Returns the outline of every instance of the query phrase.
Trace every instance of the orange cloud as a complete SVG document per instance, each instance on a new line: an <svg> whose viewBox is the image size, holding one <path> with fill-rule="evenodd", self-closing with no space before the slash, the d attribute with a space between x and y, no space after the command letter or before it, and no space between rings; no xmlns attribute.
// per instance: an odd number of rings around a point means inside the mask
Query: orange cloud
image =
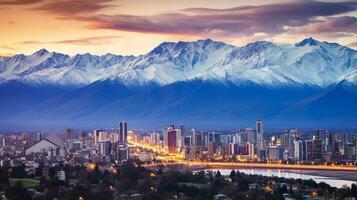
<svg viewBox="0 0 357 200"><path fill-rule="evenodd" d="M100 36L96 37L87 37L72 39L63 40L53 41L23 41L16 44L20 44L25 45L40 44L61 44L80 45L97 45L106 44L111 41L111 39L121 38L121 36Z"/></svg>
<svg viewBox="0 0 357 200"><path fill-rule="evenodd" d="M42 0L0 0L0 6L4 6L19 5L27 5L34 4L42 2Z"/></svg>
<svg viewBox="0 0 357 200"><path fill-rule="evenodd" d="M81 15L89 13L93 13L106 8L114 6L110 4L108 4L114 0L55 0L57 1L52 1L48 3L42 4L32 9L48 12L48 13L63 17L70 17L74 15Z"/></svg>
<svg viewBox="0 0 357 200"><path fill-rule="evenodd" d="M302 27L317 22L316 18L321 17L328 17L336 15L340 15L357 10L357 2L331 2L309 1L302 1L283 3L268 4L256 6L245 6L223 9L201 8L189 8L161 14L141 16L139 15L129 15L119 14L115 15L92 13L109 6L109 0L98 0L92 1L88 5L76 6L82 0L77 0L72 3L66 0L61 0L61 6L57 6L57 3L47 4L35 9L45 10L56 15L61 19L76 20L86 22L89 28L94 29L106 29L142 33L183 35L220 36L248 36L257 33L265 33L270 35L274 35L286 32L285 27Z"/></svg>

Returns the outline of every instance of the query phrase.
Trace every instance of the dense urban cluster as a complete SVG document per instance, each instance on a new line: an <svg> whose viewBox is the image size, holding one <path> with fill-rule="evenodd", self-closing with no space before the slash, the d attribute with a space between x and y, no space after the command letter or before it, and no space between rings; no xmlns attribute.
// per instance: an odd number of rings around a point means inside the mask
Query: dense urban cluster
<svg viewBox="0 0 357 200"><path fill-rule="evenodd" d="M274 134L264 135L263 121L257 120L255 129L250 128L240 129L233 133L210 131L198 131L194 129L186 130L184 125L180 124L178 128L170 125L160 133L156 132L144 134L134 134L131 139L136 143L163 148L169 153L182 155L187 160L203 160L210 161L221 160L278 163L323 164L346 164L351 165L355 164L357 148L357 135L346 132L331 132L325 129L317 129L311 133L304 133L298 129L294 129L278 134Z"/></svg>
<svg viewBox="0 0 357 200"><path fill-rule="evenodd" d="M246 174L233 170L229 175L222 175L217 169L201 168L196 168L188 166L183 167L182 163L196 162L201 163L209 162L236 163L270 163L324 165L341 165L352 168L356 167L357 136L351 133L341 132L330 132L324 129L318 129L311 133L304 133L296 129L279 133L265 133L263 127L263 121L257 120L255 128L239 129L235 132L201 131L193 129L186 129L182 123L176 129L174 125L169 125L161 131L139 131L129 130L125 121L120 122L119 127L114 129L76 130L68 128L62 134L37 132L5 133L0 136L0 198L14 200L41 199L167 199L352 199L357 196L357 188L355 184L338 188L332 187L324 182L317 183L313 180L291 179Z"/></svg>

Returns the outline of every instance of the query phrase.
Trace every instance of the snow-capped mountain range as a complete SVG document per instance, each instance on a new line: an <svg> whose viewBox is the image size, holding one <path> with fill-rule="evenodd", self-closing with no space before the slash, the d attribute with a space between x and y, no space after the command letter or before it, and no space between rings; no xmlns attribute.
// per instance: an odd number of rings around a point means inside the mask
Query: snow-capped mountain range
<svg viewBox="0 0 357 200"><path fill-rule="evenodd" d="M277 45L263 40L238 47L209 39L192 42L164 42L145 55L135 56L123 56L108 54L101 56L86 54L70 56L41 49L31 55L16 55L12 57L0 57L0 127L19 128L88 127L116 127L119 120L127 120L134 128L157 128L169 123L184 123L195 128L234 128L252 126L257 118L264 120L267 127L305 127L357 128L357 51L335 43L322 42L309 38L291 45Z"/></svg>
<svg viewBox="0 0 357 200"><path fill-rule="evenodd" d="M118 80L128 86L140 86L151 83L163 86L180 81L201 80L212 80L224 82L228 81L238 85L248 81L257 84L271 86L300 85L308 85L322 87L327 87L342 81L346 81L353 84L357 84L357 51L335 43L321 42L310 37L292 45L276 45L270 42L258 41L242 47L238 47L220 42L213 41L209 39L192 42L164 42L145 55L135 56L124 56L109 54L98 56L87 54L78 54L74 56L70 56L42 49L31 55L18 54L12 57L0 57L0 78L1 82L16 80L33 84L50 84L79 87L98 81L108 80Z"/></svg>

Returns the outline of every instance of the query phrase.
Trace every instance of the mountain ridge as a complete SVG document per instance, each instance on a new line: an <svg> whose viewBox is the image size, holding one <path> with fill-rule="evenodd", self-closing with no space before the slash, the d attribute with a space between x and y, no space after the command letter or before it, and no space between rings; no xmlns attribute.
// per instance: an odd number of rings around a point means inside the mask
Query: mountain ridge
<svg viewBox="0 0 357 200"><path fill-rule="evenodd" d="M0 57L0 126L14 128L26 126L31 128L76 127L90 128L101 127L116 127L118 119L124 119L137 128L154 128L161 127L166 123L184 123L199 128L232 128L248 126L257 119L262 119L271 127L308 127L357 128L357 51L335 43L321 42L312 38L308 38L292 45L278 45L265 41L258 41L239 47L208 39L191 42L164 42L146 54L138 56L124 56L109 54L99 56L88 54L78 54L71 56L42 49L30 55L19 54L12 57Z"/></svg>
<svg viewBox="0 0 357 200"><path fill-rule="evenodd" d="M82 87L99 80L112 79L120 80L127 85L143 85L153 82L160 85L167 85L175 82L193 80L198 78L203 80L208 79L216 79L241 84L246 81L252 81L258 84L274 86L297 84L308 84L327 87L338 82L340 78L357 69L357 52L350 48L335 43L321 42L312 38L307 38L293 45L278 45L265 41L258 41L239 47L209 39L190 42L166 42L162 43L146 54L137 56L125 56L110 54L99 56L88 54L78 54L71 56L54 52L49 52L45 49L41 49L30 55L19 54L12 57L0 57L0 79L5 80L16 80L41 84L56 84L64 86ZM348 79L350 83L357 84L354 79Z"/></svg>

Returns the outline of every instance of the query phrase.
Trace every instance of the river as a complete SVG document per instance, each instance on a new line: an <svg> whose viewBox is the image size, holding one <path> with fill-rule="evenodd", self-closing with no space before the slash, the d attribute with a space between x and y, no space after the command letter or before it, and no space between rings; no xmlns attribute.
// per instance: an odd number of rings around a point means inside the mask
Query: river
<svg viewBox="0 0 357 200"><path fill-rule="evenodd" d="M301 179L307 180L312 179L318 183L324 182L334 187L340 188L345 185L350 187L352 183L357 183L357 173L342 172L330 171L324 172L313 170L289 170L269 169L234 169L243 173L252 175L273 176L288 178ZM219 169L222 175L230 175L232 169ZM216 171L218 169L212 169L212 171Z"/></svg>

